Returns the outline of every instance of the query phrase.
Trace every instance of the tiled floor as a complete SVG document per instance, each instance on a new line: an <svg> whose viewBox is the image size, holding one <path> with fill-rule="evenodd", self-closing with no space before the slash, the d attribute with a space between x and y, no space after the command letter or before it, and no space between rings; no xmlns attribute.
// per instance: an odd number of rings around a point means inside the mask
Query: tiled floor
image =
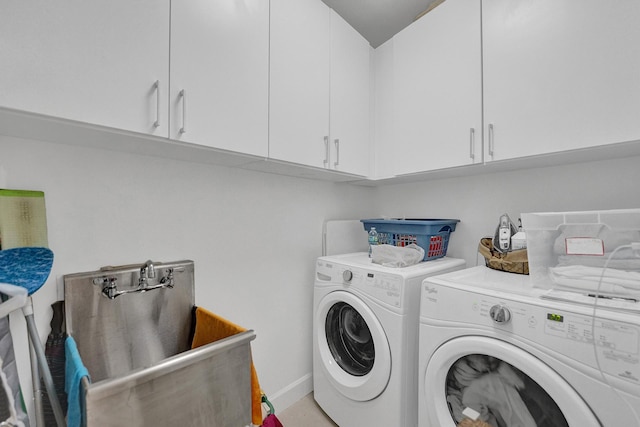
<svg viewBox="0 0 640 427"><path fill-rule="evenodd" d="M337 426L322 410L313 399L313 394L311 393L306 396L280 413L276 414L284 427L335 427Z"/></svg>

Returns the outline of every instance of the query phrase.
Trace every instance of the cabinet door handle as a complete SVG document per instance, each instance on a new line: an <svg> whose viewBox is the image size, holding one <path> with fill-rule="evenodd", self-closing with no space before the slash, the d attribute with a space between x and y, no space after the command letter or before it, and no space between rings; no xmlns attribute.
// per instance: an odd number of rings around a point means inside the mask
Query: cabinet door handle
<svg viewBox="0 0 640 427"><path fill-rule="evenodd" d="M160 84L159 80L156 80L153 86L155 90L156 94L156 119L153 125L157 128L158 127L160 126L160 105L161 101L160 88Z"/></svg>
<svg viewBox="0 0 640 427"><path fill-rule="evenodd" d="M324 136L325 152L324 166L327 167L329 163L329 136Z"/></svg>
<svg viewBox="0 0 640 427"><path fill-rule="evenodd" d="M179 133L182 134L186 133L186 93L185 89L184 89L179 92L179 96L181 97L182 101L182 126L179 130Z"/></svg>
<svg viewBox="0 0 640 427"><path fill-rule="evenodd" d="M493 124L489 124L488 127L488 136L489 142L488 153L493 159L494 153L494 128Z"/></svg>
<svg viewBox="0 0 640 427"><path fill-rule="evenodd" d="M474 128L470 128L470 157L473 161L475 158L475 130Z"/></svg>
<svg viewBox="0 0 640 427"><path fill-rule="evenodd" d="M340 143L339 139L335 139L334 142L336 150L336 160L334 163L334 167L338 167L340 162Z"/></svg>

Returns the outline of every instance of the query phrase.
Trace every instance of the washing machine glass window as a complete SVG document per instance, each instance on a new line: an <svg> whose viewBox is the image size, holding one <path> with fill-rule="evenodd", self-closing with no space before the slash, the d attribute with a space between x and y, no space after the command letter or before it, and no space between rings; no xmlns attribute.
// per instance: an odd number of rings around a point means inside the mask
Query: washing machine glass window
<svg viewBox="0 0 640 427"><path fill-rule="evenodd" d="M453 420L458 423L464 419L463 410L468 407L480 412L480 418L488 424L497 427L522 426L569 427L566 419L557 404L537 382L517 368L499 358L483 354L470 354L460 358L454 362L446 377L446 397Z"/></svg>
<svg viewBox="0 0 640 427"><path fill-rule="evenodd" d="M379 396L385 389L391 376L391 355L388 339L380 321L371 309L360 297L348 292L336 291L324 296L318 304L315 323L317 325L316 340L319 361L325 376L336 390L349 399L361 402L372 400Z"/></svg>
<svg viewBox="0 0 640 427"><path fill-rule="evenodd" d="M424 378L425 396L421 404L426 406L429 417L441 427L456 427L464 418L462 411L469 407L480 413L479 419L486 422L490 427L566 427L570 426L597 427L601 425L589 407L574 388L569 385L560 375L539 359L518 347L497 339L475 336L463 336L446 342L436 349L429 360Z"/></svg>
<svg viewBox="0 0 640 427"><path fill-rule="evenodd" d="M365 320L355 308L343 301L335 304L330 308L326 318L325 332L328 345L333 357L342 369L355 376L363 376L370 372L373 366L375 358L375 348L372 336Z"/></svg>

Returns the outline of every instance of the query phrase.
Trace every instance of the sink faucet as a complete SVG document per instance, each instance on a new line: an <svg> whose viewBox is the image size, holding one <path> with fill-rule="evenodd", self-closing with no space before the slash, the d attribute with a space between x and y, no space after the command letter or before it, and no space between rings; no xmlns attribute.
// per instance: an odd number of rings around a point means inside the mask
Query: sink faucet
<svg viewBox="0 0 640 427"><path fill-rule="evenodd" d="M147 287L147 279L151 279L156 277L155 268L152 261L148 260L146 263L141 266L140 270L139 287L143 289Z"/></svg>
<svg viewBox="0 0 640 427"><path fill-rule="evenodd" d="M123 289L118 289L118 277L114 276L105 276L93 278L93 284L101 287L101 291L102 295L112 300L121 295L132 293L142 293L153 290L160 289L170 289L174 288L176 281L174 276L174 272L185 272L185 267L181 267L167 266L161 263L156 263L161 266L161 273L155 272L158 266L154 264L152 260L148 260L139 267L139 278L137 287L132 287L134 280L133 276L127 283L127 286ZM115 269L113 266L108 268L103 268L102 271L111 271ZM123 266L128 270L132 265ZM156 279L150 283L150 279ZM0 427L3 425L0 421ZM159 279L155 278L159 275Z"/></svg>

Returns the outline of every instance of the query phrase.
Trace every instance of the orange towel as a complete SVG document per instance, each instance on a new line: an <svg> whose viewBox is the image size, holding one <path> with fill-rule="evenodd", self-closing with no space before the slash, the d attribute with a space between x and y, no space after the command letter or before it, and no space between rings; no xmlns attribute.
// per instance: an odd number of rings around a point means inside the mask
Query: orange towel
<svg viewBox="0 0 640 427"><path fill-rule="evenodd" d="M247 330L203 308L197 307L196 314L195 331L191 347L193 349L242 332ZM256 371L252 362L251 367L252 420L253 425L261 426L262 420L261 392Z"/></svg>

